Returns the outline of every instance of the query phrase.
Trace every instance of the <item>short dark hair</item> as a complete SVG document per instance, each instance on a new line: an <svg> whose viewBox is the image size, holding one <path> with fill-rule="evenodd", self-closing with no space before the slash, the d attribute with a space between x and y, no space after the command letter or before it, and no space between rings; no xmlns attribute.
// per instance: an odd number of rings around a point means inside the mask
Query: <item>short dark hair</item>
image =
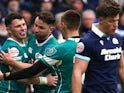
<svg viewBox="0 0 124 93"><path fill-rule="evenodd" d="M12 21L16 19L24 19L23 16L19 13L11 13L7 15L5 19L5 23L6 27L10 26Z"/></svg>
<svg viewBox="0 0 124 93"><path fill-rule="evenodd" d="M110 17L114 17L121 12L121 8L119 4L114 0L102 0L98 7L96 8L96 12L98 17L105 17L103 18Z"/></svg>
<svg viewBox="0 0 124 93"><path fill-rule="evenodd" d="M64 12L61 18L61 21L65 23L68 29L73 30L79 29L81 21L81 16L77 11L73 10L66 10L68 11Z"/></svg>
<svg viewBox="0 0 124 93"><path fill-rule="evenodd" d="M7 6L10 2L15 1L20 2L20 0L7 0Z"/></svg>
<svg viewBox="0 0 124 93"><path fill-rule="evenodd" d="M37 16L35 17L37 17L45 23L47 23L49 25L54 25L55 23L55 17L52 13L47 11L45 11L37 13Z"/></svg>

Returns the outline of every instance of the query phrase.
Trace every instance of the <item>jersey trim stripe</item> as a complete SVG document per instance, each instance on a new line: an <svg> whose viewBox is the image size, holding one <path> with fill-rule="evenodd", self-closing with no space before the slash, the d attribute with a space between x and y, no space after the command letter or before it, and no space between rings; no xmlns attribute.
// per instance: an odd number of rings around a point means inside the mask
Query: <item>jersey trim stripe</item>
<svg viewBox="0 0 124 93"><path fill-rule="evenodd" d="M76 53L75 58L78 58L87 62L91 61L90 60L90 58L85 56L82 56L78 54L77 55Z"/></svg>

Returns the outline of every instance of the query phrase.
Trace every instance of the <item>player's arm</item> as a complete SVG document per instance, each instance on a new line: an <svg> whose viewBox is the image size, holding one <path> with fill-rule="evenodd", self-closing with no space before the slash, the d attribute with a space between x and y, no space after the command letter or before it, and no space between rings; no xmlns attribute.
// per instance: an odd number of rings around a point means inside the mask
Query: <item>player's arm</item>
<svg viewBox="0 0 124 93"><path fill-rule="evenodd" d="M124 55L122 55L120 59L119 66L119 74L120 78L124 84Z"/></svg>
<svg viewBox="0 0 124 93"><path fill-rule="evenodd" d="M9 73L11 72L4 73L0 73L0 80L15 80L27 78L30 78L34 76L40 72L46 69L47 67L40 59L39 61L35 63L35 64L28 68L23 69L16 72L13 72Z"/></svg>
<svg viewBox="0 0 124 93"><path fill-rule="evenodd" d="M82 74L86 71L88 64L89 63L85 61L78 58L75 58L74 66L73 70L72 79L72 92L75 93L81 93L82 87Z"/></svg>
<svg viewBox="0 0 124 93"><path fill-rule="evenodd" d="M59 76L52 76L51 72L50 74L49 74L45 77L39 76L41 77L37 77L26 79L22 79L17 81L22 82L28 84L33 84L42 85L55 86L57 85L58 77Z"/></svg>
<svg viewBox="0 0 124 93"><path fill-rule="evenodd" d="M14 58L13 59L11 55L13 54L10 53L6 53L3 51L1 51L0 54L0 61L1 59L4 63L4 64L12 66L14 70L17 70L25 68L32 66L32 64L20 62L17 62Z"/></svg>

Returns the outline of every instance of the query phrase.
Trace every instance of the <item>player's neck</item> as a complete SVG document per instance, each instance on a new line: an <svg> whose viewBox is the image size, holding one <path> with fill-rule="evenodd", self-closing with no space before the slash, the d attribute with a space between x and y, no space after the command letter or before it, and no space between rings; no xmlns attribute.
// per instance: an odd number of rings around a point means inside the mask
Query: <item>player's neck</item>
<svg viewBox="0 0 124 93"><path fill-rule="evenodd" d="M8 36L17 42L21 44L24 44L24 39L18 39L12 36Z"/></svg>
<svg viewBox="0 0 124 93"><path fill-rule="evenodd" d="M101 32L105 33L104 30L105 30L103 26L101 25L97 25L97 27Z"/></svg>
<svg viewBox="0 0 124 93"><path fill-rule="evenodd" d="M77 30L75 31L69 31L66 35L66 39L71 38L77 36L79 36L79 34Z"/></svg>

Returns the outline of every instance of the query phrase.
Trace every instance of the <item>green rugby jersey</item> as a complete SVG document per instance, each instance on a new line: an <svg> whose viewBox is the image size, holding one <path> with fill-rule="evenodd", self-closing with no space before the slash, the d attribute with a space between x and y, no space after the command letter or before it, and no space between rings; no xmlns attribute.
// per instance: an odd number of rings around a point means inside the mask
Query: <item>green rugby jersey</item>
<svg viewBox="0 0 124 93"><path fill-rule="evenodd" d="M73 60L74 54L75 56L77 42L79 42L79 38L70 38L63 43L59 44L54 47L47 49L46 53L45 54L42 58L41 60L45 63L43 64L46 64L51 70L52 71L57 74L59 78L58 79L58 83L56 87L57 88L53 88L51 91L47 92L44 93L72 93L71 87L72 83L71 85L72 75L73 64Z"/></svg>
<svg viewBox="0 0 124 93"><path fill-rule="evenodd" d="M11 38L8 38L5 42L2 48L3 51L7 53L10 52L12 53L12 57L17 61L20 62L24 62L25 59L29 57L27 56L26 51L26 44L19 44L18 42ZM4 80L0 82L0 93L25 93L26 89L26 84L12 80ZM9 66L4 64L1 62L0 65L0 69L3 73L7 72L11 72L12 71L12 67ZM10 48L9 52L8 49L8 48Z"/></svg>
<svg viewBox="0 0 124 93"><path fill-rule="evenodd" d="M27 60L37 60L42 58L42 56L44 53L46 49L47 48L48 48L57 44L58 44L57 40L52 36L54 35L51 35L47 38L49 39L47 39L43 42L42 43L38 43L38 42L35 38L34 34L30 36L28 40L28 54L29 58L28 56L29 59ZM41 51L43 52L40 52Z"/></svg>
<svg viewBox="0 0 124 93"><path fill-rule="evenodd" d="M37 40L36 40L34 35L30 37L28 41L29 41L28 44L28 53L29 51L28 56L30 57L30 61L31 60L41 59L44 54L48 52L46 51L53 47L57 44L58 44L57 40L52 36L54 35L51 35L47 38L49 39L47 39L43 42L42 43L38 43ZM34 93L51 93L49 91L55 87L50 87L46 85L35 85L33 86L34 88ZM43 76L45 76L51 72L48 68L42 75Z"/></svg>

